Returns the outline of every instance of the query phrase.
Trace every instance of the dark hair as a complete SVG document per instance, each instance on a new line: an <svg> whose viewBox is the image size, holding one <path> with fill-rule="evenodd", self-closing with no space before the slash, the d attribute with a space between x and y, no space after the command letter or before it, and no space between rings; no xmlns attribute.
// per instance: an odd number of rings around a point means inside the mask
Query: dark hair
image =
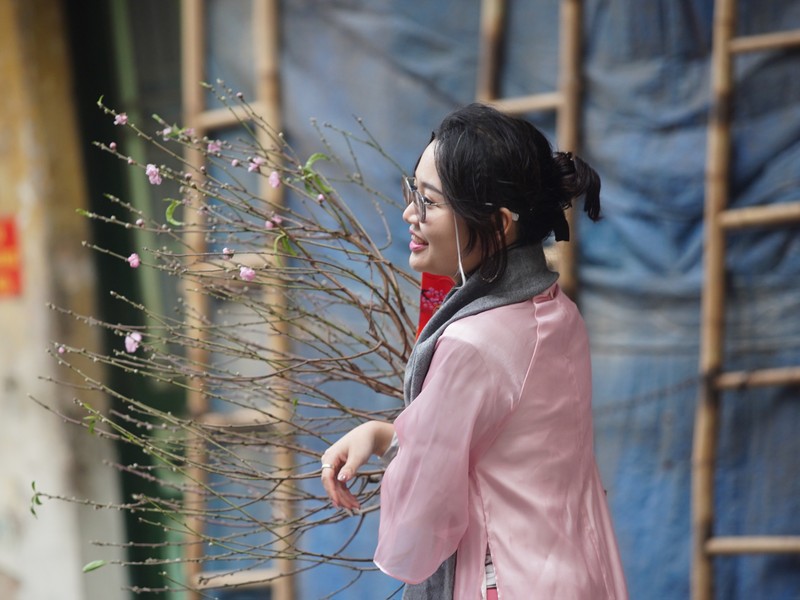
<svg viewBox="0 0 800 600"><path fill-rule="evenodd" d="M492 281L504 274L507 264L507 249L498 208L504 207L519 214L517 245L539 244L553 232L557 240L569 240L569 230L564 211L571 206L573 199L585 196L584 210L594 222L600 218L600 179L596 172L582 160L568 152L553 152L551 145L542 133L528 121L510 116L486 105L472 104L448 114L433 135L435 142L435 163L445 197L455 213L465 219L469 232L467 251L478 245L482 248L480 276Z"/></svg>

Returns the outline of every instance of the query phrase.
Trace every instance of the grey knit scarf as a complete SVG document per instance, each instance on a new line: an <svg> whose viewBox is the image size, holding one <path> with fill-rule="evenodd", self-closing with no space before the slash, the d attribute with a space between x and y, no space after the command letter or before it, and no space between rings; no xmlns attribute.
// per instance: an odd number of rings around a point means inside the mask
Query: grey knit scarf
<svg viewBox="0 0 800 600"><path fill-rule="evenodd" d="M507 269L502 277L492 282L485 282L478 274L468 277L464 285L451 290L438 310L431 318L420 334L407 364L404 381L404 400L406 407L419 394L433 356L437 341L447 327L456 320L491 309L528 300L548 289L557 280L558 275L547 268L542 246L538 244L533 246L516 247L509 249ZM419 584L405 586L403 600L451 600L454 596L455 554L442 564L430 578Z"/></svg>

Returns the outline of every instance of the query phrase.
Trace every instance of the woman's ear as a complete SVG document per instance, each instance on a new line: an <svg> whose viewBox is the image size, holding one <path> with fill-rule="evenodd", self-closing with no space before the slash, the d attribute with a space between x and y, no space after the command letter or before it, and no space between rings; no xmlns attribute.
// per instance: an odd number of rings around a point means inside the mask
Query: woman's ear
<svg viewBox="0 0 800 600"><path fill-rule="evenodd" d="M502 207L498 211L504 237L507 245L509 245L515 242L517 238L517 230L518 226L514 214L508 208Z"/></svg>

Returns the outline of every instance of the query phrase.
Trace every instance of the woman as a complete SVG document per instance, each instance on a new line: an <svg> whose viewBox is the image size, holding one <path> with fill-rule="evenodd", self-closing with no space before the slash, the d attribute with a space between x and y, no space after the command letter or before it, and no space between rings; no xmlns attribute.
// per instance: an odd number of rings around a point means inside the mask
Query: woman
<svg viewBox="0 0 800 600"><path fill-rule="evenodd" d="M354 429L323 453L321 478L334 506L356 510L360 505L346 485L372 454L391 460L382 481L380 532L374 562L386 573L407 583L404 598L472 600L498 597L506 600L627 598L627 593L605 496L593 455L590 366L587 333L576 307L557 287L557 275L546 268L541 242L553 232L558 240L569 238L564 212L574 198L585 195L585 210L593 221L599 218L599 177L586 163L568 153L554 153L545 137L531 124L476 103L447 115L419 159L414 178L403 181L407 206L402 216L410 226L410 265L414 270L452 277L456 285L421 332L408 363L404 386L406 408L393 424L373 420Z"/></svg>

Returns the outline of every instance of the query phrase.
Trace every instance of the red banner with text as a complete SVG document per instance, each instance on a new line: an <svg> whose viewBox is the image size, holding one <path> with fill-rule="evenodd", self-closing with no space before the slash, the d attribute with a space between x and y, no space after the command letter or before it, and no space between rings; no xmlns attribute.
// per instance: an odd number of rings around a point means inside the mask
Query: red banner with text
<svg viewBox="0 0 800 600"><path fill-rule="evenodd" d="M16 226L16 221L14 217L0 216L0 297L19 296L21 292L21 261Z"/></svg>

